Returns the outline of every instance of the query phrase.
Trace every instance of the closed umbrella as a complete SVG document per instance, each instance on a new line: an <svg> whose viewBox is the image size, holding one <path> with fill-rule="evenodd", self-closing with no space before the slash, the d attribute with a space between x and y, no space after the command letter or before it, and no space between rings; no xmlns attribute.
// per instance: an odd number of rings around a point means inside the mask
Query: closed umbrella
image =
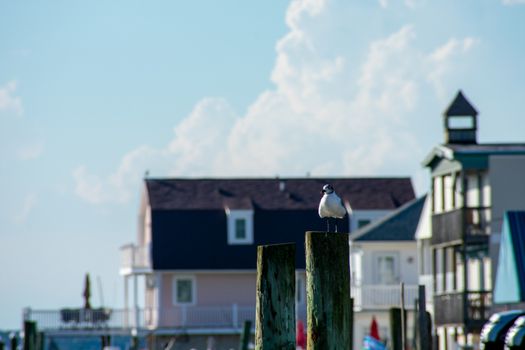
<svg viewBox="0 0 525 350"><path fill-rule="evenodd" d="M297 323L297 327L296 344L299 347L306 349L306 336L304 330L304 325L302 321L300 319Z"/></svg>
<svg viewBox="0 0 525 350"><path fill-rule="evenodd" d="M83 293L84 301L84 308L87 309L91 309L90 301L91 293L90 280L89 273L86 273L85 278L84 289Z"/></svg>
<svg viewBox="0 0 525 350"><path fill-rule="evenodd" d="M372 318L372 321L370 327L370 336L375 339L378 340L380 340L378 325L377 321L376 320L374 315Z"/></svg>

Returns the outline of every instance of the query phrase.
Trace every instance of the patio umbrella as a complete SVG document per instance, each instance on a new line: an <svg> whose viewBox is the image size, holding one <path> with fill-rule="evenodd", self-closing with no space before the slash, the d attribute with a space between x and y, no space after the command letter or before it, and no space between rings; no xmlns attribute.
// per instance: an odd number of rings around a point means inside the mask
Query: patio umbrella
<svg viewBox="0 0 525 350"><path fill-rule="evenodd" d="M375 339L378 340L380 340L378 325L377 321L376 320L374 315L372 318L372 321L370 327L370 336Z"/></svg>
<svg viewBox="0 0 525 350"><path fill-rule="evenodd" d="M89 273L86 273L85 278L84 289L83 293L84 301L84 308L87 309L91 309L90 301L91 293L90 280Z"/></svg>

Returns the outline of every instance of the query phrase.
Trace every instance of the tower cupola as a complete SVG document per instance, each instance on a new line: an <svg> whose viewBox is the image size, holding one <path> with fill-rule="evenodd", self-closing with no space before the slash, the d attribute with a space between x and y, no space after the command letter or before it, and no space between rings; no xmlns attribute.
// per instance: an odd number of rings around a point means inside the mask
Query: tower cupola
<svg viewBox="0 0 525 350"><path fill-rule="evenodd" d="M444 113L445 143L450 144L477 144L477 118L478 112L464 96L461 90L460 90L450 105Z"/></svg>

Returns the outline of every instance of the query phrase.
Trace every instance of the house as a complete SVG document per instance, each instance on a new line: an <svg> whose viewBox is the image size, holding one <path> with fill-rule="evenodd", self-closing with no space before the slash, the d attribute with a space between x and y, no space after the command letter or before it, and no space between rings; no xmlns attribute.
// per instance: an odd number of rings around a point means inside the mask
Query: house
<svg viewBox="0 0 525 350"><path fill-rule="evenodd" d="M417 248L415 237L416 230L426 197L424 196L407 203L380 219L350 234L350 248L352 283L351 289L354 300L354 349L361 349L364 336L369 335L370 327L373 317L378 321L380 338L386 342L390 342L390 330L389 309L395 306L400 308L401 296L401 288L400 283L404 282L405 310L413 310L418 293ZM413 318L410 314L407 330L413 328ZM410 339L413 333L407 332Z"/></svg>
<svg viewBox="0 0 525 350"><path fill-rule="evenodd" d="M445 142L435 146L422 163L430 170L431 180L429 204L418 230L420 270L427 284L430 271L432 278L434 322L441 349L450 349L453 344L468 345L477 345L481 328L491 314L493 281L498 252L504 211L525 209L525 187L523 183L525 176L525 143L477 143L478 112L460 91L444 113Z"/></svg>
<svg viewBox="0 0 525 350"><path fill-rule="evenodd" d="M305 320L305 275L304 232L310 230L326 231L326 222L318 217L317 210L323 185L331 183L351 214L337 224L340 232L349 232L374 221L399 208L416 197L409 178L312 178L292 179L277 178L272 179L145 179L140 209L137 242L123 247L123 259L121 271L125 281L125 303L128 310L127 324L132 327L148 329L149 334L159 336L184 335L183 339L200 348L211 335L217 344L238 344L237 338L244 320L254 320L256 276L256 249L258 245L288 242L296 242L297 289L297 318ZM139 300L139 280L144 280L145 290L143 300ZM133 282L133 289L129 288L129 281Z"/></svg>

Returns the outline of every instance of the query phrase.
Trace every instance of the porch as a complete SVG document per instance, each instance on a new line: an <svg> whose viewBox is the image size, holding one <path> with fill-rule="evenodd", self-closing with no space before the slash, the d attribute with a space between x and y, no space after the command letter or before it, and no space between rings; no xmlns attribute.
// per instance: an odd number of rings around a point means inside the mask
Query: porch
<svg viewBox="0 0 525 350"><path fill-rule="evenodd" d="M255 323L255 305L250 306L233 304L221 306L176 306L160 310L148 308L124 309L94 309L90 310L79 309L43 310L24 309L23 320L36 321L39 329L47 331L53 331L60 330L64 331L97 330L167 329L202 330L210 329L219 330L240 330L246 320L250 320L253 327ZM298 305L296 309L297 319L303 321L306 325L306 305Z"/></svg>
<svg viewBox="0 0 525 350"><path fill-rule="evenodd" d="M351 285L351 294L354 299L354 311L371 310L387 310L393 307L399 307L401 298L401 285ZM404 300L406 309L413 309L418 295L418 285L404 285Z"/></svg>

